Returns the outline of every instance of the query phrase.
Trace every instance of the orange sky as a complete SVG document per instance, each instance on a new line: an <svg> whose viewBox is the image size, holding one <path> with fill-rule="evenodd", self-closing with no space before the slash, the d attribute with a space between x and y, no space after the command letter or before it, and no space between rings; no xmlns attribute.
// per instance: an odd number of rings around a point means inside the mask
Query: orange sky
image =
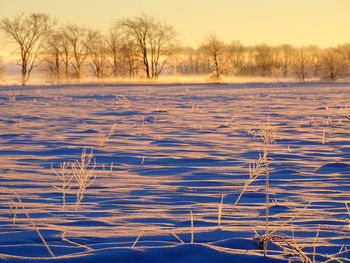
<svg viewBox="0 0 350 263"><path fill-rule="evenodd" d="M288 43L297 46L313 44L324 46L333 46L341 43L350 42L350 1L344 0L234 0L104 0L0 0L0 17L12 17L21 12L45 12L58 19L62 23L69 22L87 26L97 29L106 30L114 20L124 17L129 17L143 14L152 15L174 26L179 34L179 40L186 45L197 46L202 40L204 35L211 31L216 32L219 38L227 42L239 40L246 45L259 43L278 44ZM9 53L10 48L1 35L0 44L0 54Z"/></svg>

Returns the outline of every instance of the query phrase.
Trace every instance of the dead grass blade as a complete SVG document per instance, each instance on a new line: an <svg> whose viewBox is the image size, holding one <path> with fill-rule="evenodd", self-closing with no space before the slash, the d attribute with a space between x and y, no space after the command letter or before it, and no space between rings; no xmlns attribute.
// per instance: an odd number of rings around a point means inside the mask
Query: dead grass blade
<svg viewBox="0 0 350 263"><path fill-rule="evenodd" d="M37 233L39 237L48 251L50 255L54 258L55 258L55 256L44 238L41 233L39 229L31 218L21 199L17 193L15 193L17 200L18 198L19 203L21 206L26 216L30 223L33 227Z"/></svg>

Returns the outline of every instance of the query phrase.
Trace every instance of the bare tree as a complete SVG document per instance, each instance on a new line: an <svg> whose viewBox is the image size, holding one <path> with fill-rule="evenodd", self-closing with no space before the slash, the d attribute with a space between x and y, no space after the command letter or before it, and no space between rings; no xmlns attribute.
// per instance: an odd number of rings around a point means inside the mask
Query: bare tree
<svg viewBox="0 0 350 263"><path fill-rule="evenodd" d="M234 41L228 46L229 64L229 68L231 68L230 72L235 75L240 74L244 74L245 64L246 59L245 58L246 48L238 41Z"/></svg>
<svg viewBox="0 0 350 263"><path fill-rule="evenodd" d="M140 58L138 50L138 47L135 42L134 38L127 34L120 28L118 22L110 29L109 33L106 38L109 61L110 66L112 70L112 76L115 77L126 75L130 78L133 78L137 76L140 66Z"/></svg>
<svg viewBox="0 0 350 263"><path fill-rule="evenodd" d="M63 66L63 70L65 79L68 80L70 75L70 63L72 55L70 42L65 32L65 28L63 27L64 28L60 28L57 33L60 37L59 43L60 49L60 55Z"/></svg>
<svg viewBox="0 0 350 263"><path fill-rule="evenodd" d="M150 79L157 79L167 62L169 56L173 54L175 45L175 40L176 34L172 26L160 22L151 17L143 15L138 17L122 19L118 24L123 32L133 40L137 48L138 54L142 62L146 76Z"/></svg>
<svg viewBox="0 0 350 263"><path fill-rule="evenodd" d="M283 44L285 45L277 46L276 48L277 58L277 63L276 67L278 67L281 72L282 77L286 77L290 74L289 73L290 66L292 62L292 57L294 50L294 49L291 45Z"/></svg>
<svg viewBox="0 0 350 263"><path fill-rule="evenodd" d="M67 57L69 60L69 64L72 68L73 72L72 71L73 76L77 79L81 79L82 69L83 65L86 60L88 55L87 48L87 42L89 41L88 36L88 31L86 28L80 27L76 25L66 25L61 29L63 33L63 39L67 42L65 42L67 50L63 55L71 54Z"/></svg>
<svg viewBox="0 0 350 263"><path fill-rule="evenodd" d="M257 71L260 76L270 76L272 72L272 70L275 65L275 55L274 51L272 47L265 44L260 44L255 46L254 45L253 51L254 49L254 55L255 69L257 74Z"/></svg>
<svg viewBox="0 0 350 263"><path fill-rule="evenodd" d="M346 59L346 54L345 54L338 48L329 48L323 51L321 58L321 77L327 80L329 80L333 81L344 76L349 73L349 65Z"/></svg>
<svg viewBox="0 0 350 263"><path fill-rule="evenodd" d="M307 47L307 50L311 58L311 69L310 76L317 77L319 77L321 73L321 56L323 51L320 47L312 45Z"/></svg>
<svg viewBox="0 0 350 263"><path fill-rule="evenodd" d="M303 81L311 75L312 69L312 62L310 54L307 49L303 47L296 50L293 56L293 59L291 65L291 70L294 75L300 80Z"/></svg>
<svg viewBox="0 0 350 263"><path fill-rule="evenodd" d="M86 46L88 54L88 57L94 73L95 77L99 80L102 78L106 77L107 71L106 73L107 65L107 55L106 57L107 49L107 43L104 36L98 31L89 30L87 36L88 41L86 42Z"/></svg>
<svg viewBox="0 0 350 263"><path fill-rule="evenodd" d="M43 38L52 27L53 23L48 15L40 13L34 13L29 15L21 14L12 19L5 18L0 21L0 29L4 32L6 36L17 44L20 52L20 60L19 64L21 68L22 85L25 85L28 80L33 69L36 65L37 58L40 50L42 46Z"/></svg>
<svg viewBox="0 0 350 263"><path fill-rule="evenodd" d="M122 34L118 29L118 28L114 26L110 29L109 33L106 38L107 47L107 51L109 55L110 59L109 62L112 70L112 76L116 78L119 74L121 70L121 59L122 61L121 53L121 49L124 44L124 40Z"/></svg>
<svg viewBox="0 0 350 263"><path fill-rule="evenodd" d="M212 72L212 67L211 62L208 58L207 53L203 51L203 48L199 48L195 49L191 47L184 47L179 49L177 58L178 57L179 58L177 67L177 71L178 73L187 74L207 74L211 72Z"/></svg>
<svg viewBox="0 0 350 263"><path fill-rule="evenodd" d="M139 59L138 58L137 46L134 41L129 39L125 39L120 51L121 51L122 61L126 69L126 72L129 78L133 78L137 77L141 64Z"/></svg>
<svg viewBox="0 0 350 263"><path fill-rule="evenodd" d="M214 70L217 78L219 78L221 74L220 61L219 63L220 57L223 53L225 48L225 44L220 40L218 38L215 33L209 33L209 34L205 36L205 39L202 45L202 47L209 55L210 56L214 66Z"/></svg>
<svg viewBox="0 0 350 263"><path fill-rule="evenodd" d="M42 70L47 73L52 82L59 84L61 81L62 69L63 67L61 55L61 43L62 35L57 31L51 31L46 37L43 50L42 61L43 61L42 66Z"/></svg>

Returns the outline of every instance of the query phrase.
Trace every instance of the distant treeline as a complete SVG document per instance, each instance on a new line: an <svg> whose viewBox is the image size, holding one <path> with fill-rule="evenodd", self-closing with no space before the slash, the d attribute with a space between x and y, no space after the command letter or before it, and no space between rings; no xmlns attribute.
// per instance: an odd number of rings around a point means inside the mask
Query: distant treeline
<svg viewBox="0 0 350 263"><path fill-rule="evenodd" d="M143 78L156 79L161 75L186 74L190 75L205 74L218 79L221 75L238 76L291 77L304 81L309 78L317 78L327 80L334 80L348 76L350 72L350 44L345 44L330 48L321 48L317 46L301 47L297 48L290 45L284 45L274 46L263 44L252 46L244 46L238 41L227 43L223 42L213 33L204 36L202 43L199 47L184 47L177 39L177 34L173 27L154 18L145 15L136 17L116 20L109 29L107 33L72 24L61 25L47 15L40 13L36 14L21 14L11 19L5 18L0 21L0 29L6 37L17 45L23 86L27 82L33 69L38 68L53 83L62 83L72 80L78 80L84 77L93 77L99 80L107 78ZM4 70L0 68L0 73Z"/></svg>

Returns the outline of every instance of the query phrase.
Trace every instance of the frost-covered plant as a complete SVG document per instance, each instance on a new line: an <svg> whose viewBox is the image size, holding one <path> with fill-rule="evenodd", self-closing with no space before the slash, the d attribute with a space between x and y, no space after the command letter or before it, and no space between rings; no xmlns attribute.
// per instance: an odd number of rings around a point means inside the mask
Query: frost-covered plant
<svg viewBox="0 0 350 263"><path fill-rule="evenodd" d="M54 173L58 178L60 180L60 184L58 185L52 185L55 189L59 190L62 194L62 204L64 215L66 212L66 195L69 190L71 187L71 182L74 176L70 168L71 164L70 162L62 162L64 163L60 164L60 168L56 170L51 166L51 168Z"/></svg>
<svg viewBox="0 0 350 263"><path fill-rule="evenodd" d="M71 165L73 175L78 185L78 188L76 194L75 212L77 212L80 206L81 202L84 197L85 192L86 188L92 184L94 182L96 178L95 171L96 163L94 159L93 161L93 152L87 153L85 148L82 152L80 159L73 163Z"/></svg>
<svg viewBox="0 0 350 263"><path fill-rule="evenodd" d="M266 197L265 208L266 212L265 225L265 235L267 236L269 233L269 187L269 174L270 174L269 170L269 166L270 162L268 157L269 151L269 146L270 144L275 142L276 136L276 130L274 127L267 123L268 124L262 124L261 127L260 136L263 141L264 145L263 151L263 155L261 156L263 165L265 168L265 185Z"/></svg>
<svg viewBox="0 0 350 263"><path fill-rule="evenodd" d="M105 147L107 142L109 139L113 134L116 128L117 124L115 122L110 129L108 135L103 138L97 143L97 147Z"/></svg>

